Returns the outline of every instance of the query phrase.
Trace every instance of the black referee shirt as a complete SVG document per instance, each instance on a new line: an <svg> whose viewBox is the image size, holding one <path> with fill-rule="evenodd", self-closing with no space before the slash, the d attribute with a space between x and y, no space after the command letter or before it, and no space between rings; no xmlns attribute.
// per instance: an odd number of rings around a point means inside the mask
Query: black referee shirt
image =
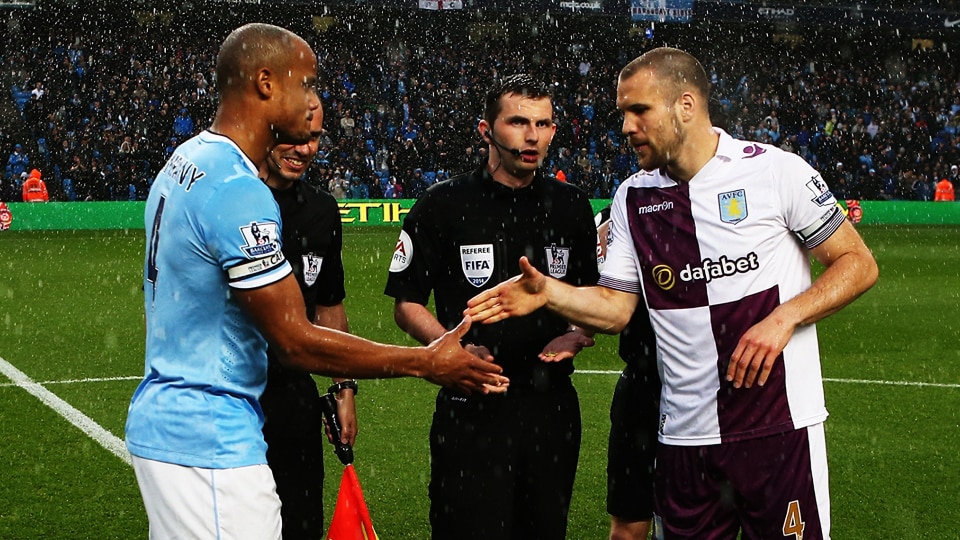
<svg viewBox="0 0 960 540"><path fill-rule="evenodd" d="M317 305L330 306L341 304L345 297L344 274L342 259L342 228L338 203L334 197L298 180L292 187L285 190L271 189L280 210L281 219L282 251L292 268L301 290L308 319L313 322ZM308 387L315 384L307 373L283 368L268 346L268 391L274 388L283 388L283 384L302 384Z"/></svg>
<svg viewBox="0 0 960 540"><path fill-rule="evenodd" d="M432 290L439 322L448 329L459 324L468 299L519 273L519 258L524 255L540 271L577 286L595 284L599 277L597 267L597 237L590 200L579 188L544 177L538 172L530 186L513 189L496 182L482 166L474 171L432 186L417 202L405 218L391 265L385 293L396 299L427 305ZM511 381L511 387L530 386L546 372L551 379L559 376L565 379L573 370L572 359L552 365L541 362L537 356L549 341L566 331L568 324L560 317L542 309L525 317L508 319L491 325L474 324L463 342L487 346Z"/></svg>

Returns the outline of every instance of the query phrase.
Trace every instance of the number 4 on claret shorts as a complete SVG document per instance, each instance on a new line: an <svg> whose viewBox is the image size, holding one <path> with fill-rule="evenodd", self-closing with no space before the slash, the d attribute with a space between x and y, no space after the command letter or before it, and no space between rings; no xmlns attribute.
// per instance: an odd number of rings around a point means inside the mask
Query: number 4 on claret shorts
<svg viewBox="0 0 960 540"><path fill-rule="evenodd" d="M798 501L794 500L789 503L788 506L782 530L784 537L794 536L796 540L803 540L804 523L802 520Z"/></svg>

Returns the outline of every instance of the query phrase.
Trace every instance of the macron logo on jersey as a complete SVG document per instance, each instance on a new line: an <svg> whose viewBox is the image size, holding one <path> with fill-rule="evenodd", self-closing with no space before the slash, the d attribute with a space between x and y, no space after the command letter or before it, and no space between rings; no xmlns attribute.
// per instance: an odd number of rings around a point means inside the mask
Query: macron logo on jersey
<svg viewBox="0 0 960 540"><path fill-rule="evenodd" d="M753 144L743 148L744 159L747 159L757 157L765 153L766 151L765 149L757 144Z"/></svg>
<svg viewBox="0 0 960 540"><path fill-rule="evenodd" d="M659 203L638 207L638 214L642 215L646 214L655 213L672 210L674 207L674 203L671 201L664 201Z"/></svg>

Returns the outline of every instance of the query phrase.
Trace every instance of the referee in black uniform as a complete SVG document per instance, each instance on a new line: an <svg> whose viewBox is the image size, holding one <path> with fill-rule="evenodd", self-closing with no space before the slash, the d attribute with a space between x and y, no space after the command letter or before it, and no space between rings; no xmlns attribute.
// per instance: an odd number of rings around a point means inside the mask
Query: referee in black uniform
<svg viewBox="0 0 960 540"><path fill-rule="evenodd" d="M343 302L345 295L342 256L342 228L338 204L332 196L299 181L317 152L322 131L322 114L315 114L313 121L314 137L304 145L278 145L269 155L261 171L278 204L282 221L282 250L301 288L308 318L315 324L347 332L348 325ZM260 400L265 417L263 432L268 445L267 460L274 476L281 503L282 535L284 539L323 539L324 521L322 493L324 476L322 453L325 437L319 393L315 381L309 373L282 366L268 347L268 376L265 390ZM355 381L336 379L332 390L337 396L338 414L343 426L343 441L353 445L357 431L354 397L357 387Z"/></svg>
<svg viewBox="0 0 960 540"><path fill-rule="evenodd" d="M607 511L611 518L610 540L647 540L654 514L653 499L653 474L657 445L661 384L657 368L655 335L645 305L638 305L630 321L620 335L618 353L625 364L615 388L610 409L611 426L608 441L607 486ZM601 270L606 251L611 208L607 207L595 216L600 246L599 266Z"/></svg>
<svg viewBox="0 0 960 540"><path fill-rule="evenodd" d="M385 294L395 298L395 319L400 327L421 343L428 343L460 321L468 299L515 274L519 258L526 255L539 270L573 284L591 284L597 282L597 235L589 199L581 189L544 177L540 168L556 129L550 90L525 74L504 78L488 92L479 131L489 147L488 161L476 170L430 187L406 216L390 268ZM545 309L528 316L490 325L474 325L463 340L469 351L500 364L511 383L505 395L466 395L444 388L438 393L431 432L430 520L434 539L564 539L580 444L581 420L577 394L570 380L574 354L594 341ZM425 307L433 291L437 315Z"/></svg>

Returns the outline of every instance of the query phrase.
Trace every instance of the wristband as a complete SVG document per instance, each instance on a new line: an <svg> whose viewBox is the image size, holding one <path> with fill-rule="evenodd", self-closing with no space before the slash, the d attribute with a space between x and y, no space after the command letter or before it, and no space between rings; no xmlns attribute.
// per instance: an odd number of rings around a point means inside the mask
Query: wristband
<svg viewBox="0 0 960 540"><path fill-rule="evenodd" d="M356 380L351 379L336 383L328 388L327 392L333 394L339 394L342 390L347 389L353 390L355 397L358 393L358 386Z"/></svg>

